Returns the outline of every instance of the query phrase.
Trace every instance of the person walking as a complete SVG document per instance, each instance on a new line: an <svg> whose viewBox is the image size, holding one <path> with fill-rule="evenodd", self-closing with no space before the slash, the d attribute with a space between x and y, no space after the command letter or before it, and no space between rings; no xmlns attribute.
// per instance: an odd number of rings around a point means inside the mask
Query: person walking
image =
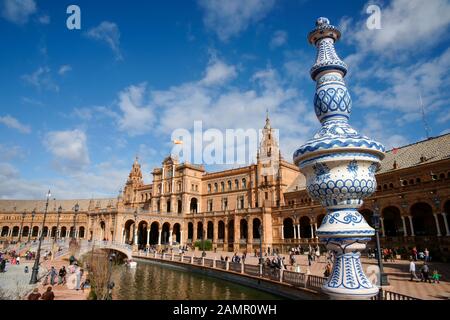
<svg viewBox="0 0 450 320"><path fill-rule="evenodd" d="M65 277L67 273L66 268L65 270L65 266L63 266L59 271L59 279L58 284L64 284L65 282Z"/></svg>
<svg viewBox="0 0 450 320"><path fill-rule="evenodd" d="M41 299L44 300L54 300L55 296L51 286L49 286L42 296Z"/></svg>
<svg viewBox="0 0 450 320"><path fill-rule="evenodd" d="M310 251L308 254L308 265L311 266L312 262L312 255Z"/></svg>
<svg viewBox="0 0 450 320"><path fill-rule="evenodd" d="M75 272L76 276L76 290L78 291L80 289L81 279L81 271L79 267L78 266Z"/></svg>
<svg viewBox="0 0 450 320"><path fill-rule="evenodd" d="M417 261L417 256L418 252L416 247L413 247L412 252L412 254L414 261Z"/></svg>
<svg viewBox="0 0 450 320"><path fill-rule="evenodd" d="M424 253L424 260L425 262L429 262L429 252L427 248L425 248Z"/></svg>
<svg viewBox="0 0 450 320"><path fill-rule="evenodd" d="M438 283L439 285L439 281L441 276L438 272L439 271L435 269L433 272L432 276L433 282L434 283Z"/></svg>
<svg viewBox="0 0 450 320"><path fill-rule="evenodd" d="M416 272L416 266L413 259L410 260L409 270L411 277L410 276L410 281L417 280L418 280L418 278L415 272Z"/></svg>
<svg viewBox="0 0 450 320"><path fill-rule="evenodd" d="M431 283L431 279L429 277L429 268L427 263L424 263L421 269L422 279L421 281L427 282L427 280L430 284Z"/></svg>
<svg viewBox="0 0 450 320"><path fill-rule="evenodd" d="M52 265L50 272L49 271L50 280L50 284L53 286L55 283L55 277L58 275L55 268Z"/></svg>

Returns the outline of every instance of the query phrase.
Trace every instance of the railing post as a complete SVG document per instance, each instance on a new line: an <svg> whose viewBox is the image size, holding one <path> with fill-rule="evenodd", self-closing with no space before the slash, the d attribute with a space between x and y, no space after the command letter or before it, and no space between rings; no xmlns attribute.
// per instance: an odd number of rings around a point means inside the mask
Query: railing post
<svg viewBox="0 0 450 320"><path fill-rule="evenodd" d="M279 281L282 282L283 282L283 269L280 269L280 276Z"/></svg>
<svg viewBox="0 0 450 320"><path fill-rule="evenodd" d="M244 262L242 262L241 265L241 274L244 274Z"/></svg>
<svg viewBox="0 0 450 320"><path fill-rule="evenodd" d="M206 265L205 264L204 261L205 263L205 259L203 256L202 258L202 266Z"/></svg>
<svg viewBox="0 0 450 320"><path fill-rule="evenodd" d="M157 252L155 250L154 254L154 258L157 258Z"/></svg>
<svg viewBox="0 0 450 320"><path fill-rule="evenodd" d="M163 251L162 256L163 261L165 258L165 253Z"/></svg>
<svg viewBox="0 0 450 320"><path fill-rule="evenodd" d="M230 270L229 269L229 261L226 261L226 271Z"/></svg>
<svg viewBox="0 0 450 320"><path fill-rule="evenodd" d="M260 262L259 267L259 276L262 277L263 275L263 266Z"/></svg>
<svg viewBox="0 0 450 320"><path fill-rule="evenodd" d="M194 257L192 254L190 263L193 264L194 262Z"/></svg>
<svg viewBox="0 0 450 320"><path fill-rule="evenodd" d="M214 256L213 263L212 267L215 268L216 268L216 259Z"/></svg>
<svg viewBox="0 0 450 320"><path fill-rule="evenodd" d="M174 253L172 253L171 257L171 261L174 261Z"/></svg>

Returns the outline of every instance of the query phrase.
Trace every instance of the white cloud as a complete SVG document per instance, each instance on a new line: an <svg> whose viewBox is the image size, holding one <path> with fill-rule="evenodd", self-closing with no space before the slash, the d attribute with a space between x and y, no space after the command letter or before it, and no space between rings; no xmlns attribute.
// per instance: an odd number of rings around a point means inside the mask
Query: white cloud
<svg viewBox="0 0 450 320"><path fill-rule="evenodd" d="M245 30L250 24L258 22L264 18L272 8L275 2L274 0L229 0L225 1L217 0L199 0L198 3L204 12L204 16L203 21L207 28L217 33L220 40L225 41Z"/></svg>
<svg viewBox="0 0 450 320"><path fill-rule="evenodd" d="M225 64L224 62L217 59L213 58L210 62L206 70L205 76L199 83L207 86L224 83L225 82L236 77L237 75L235 66Z"/></svg>
<svg viewBox="0 0 450 320"><path fill-rule="evenodd" d="M381 29L369 30L366 26L366 21L362 20L354 24L347 18L341 21L341 25L345 27L348 41L357 43L360 50L372 52L383 55L388 55L392 57L399 53L404 54L406 50L420 51L424 48L428 48L432 45L441 42L443 37L448 37L448 28L450 24L450 3L446 0L423 1L421 0L393 0L386 6L381 8Z"/></svg>
<svg viewBox="0 0 450 320"><path fill-rule="evenodd" d="M145 95L146 93L146 84L144 83L135 86L133 85L126 88L126 89L119 93L119 107L123 114L118 121L119 127L120 130L128 132L131 136L142 134L150 131L154 128L152 126L154 122L154 115L150 105L145 103L146 99Z"/></svg>
<svg viewBox="0 0 450 320"><path fill-rule="evenodd" d="M270 42L270 48L274 49L275 48L282 46L287 42L288 35L286 31L281 30L277 30L273 35Z"/></svg>
<svg viewBox="0 0 450 320"><path fill-rule="evenodd" d="M30 16L36 12L37 8L36 4L34 0L3 0L2 7L2 17L11 22L21 25L26 24L28 21Z"/></svg>
<svg viewBox="0 0 450 320"><path fill-rule="evenodd" d="M44 15L39 16L38 18L38 22L42 24L46 25L50 24L50 20L51 20L49 15L44 14Z"/></svg>
<svg viewBox="0 0 450 320"><path fill-rule="evenodd" d="M59 92L59 87L53 80L51 76L51 72L50 68L46 67L39 67L36 71L31 74L27 74L22 76L22 79L31 85L37 88L39 91L44 90Z"/></svg>
<svg viewBox="0 0 450 320"><path fill-rule="evenodd" d="M58 131L54 131L47 133L43 142L46 148L54 157L54 163L56 168L64 172L78 171L84 168L90 162L86 140L86 135L82 130L74 129L76 130Z"/></svg>
<svg viewBox="0 0 450 320"><path fill-rule="evenodd" d="M5 115L7 116L0 116L0 123L6 125L7 127L15 129L22 133L27 133L27 134L31 132L31 128L28 126L21 123L15 118L9 115Z"/></svg>
<svg viewBox="0 0 450 320"><path fill-rule="evenodd" d="M72 70L72 67L69 65L63 65L59 67L58 73L59 75L63 75L68 72Z"/></svg>
<svg viewBox="0 0 450 320"><path fill-rule="evenodd" d="M123 59L120 48L120 32L118 27L116 23L111 22L107 21L103 21L96 27L90 29L86 34L87 37L97 40L101 42L105 42L111 49L114 53L117 61Z"/></svg>

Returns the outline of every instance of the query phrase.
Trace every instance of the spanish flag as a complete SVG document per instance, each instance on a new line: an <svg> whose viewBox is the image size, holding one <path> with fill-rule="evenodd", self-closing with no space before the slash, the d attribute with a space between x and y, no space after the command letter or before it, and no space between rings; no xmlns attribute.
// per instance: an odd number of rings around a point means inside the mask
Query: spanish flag
<svg viewBox="0 0 450 320"><path fill-rule="evenodd" d="M184 141L175 139L174 138L173 143L179 145L184 143L182 142Z"/></svg>

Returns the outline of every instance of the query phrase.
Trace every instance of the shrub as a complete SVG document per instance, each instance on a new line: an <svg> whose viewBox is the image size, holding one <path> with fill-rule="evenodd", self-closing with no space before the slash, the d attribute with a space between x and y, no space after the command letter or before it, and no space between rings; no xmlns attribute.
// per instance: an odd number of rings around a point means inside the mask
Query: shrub
<svg viewBox="0 0 450 320"><path fill-rule="evenodd" d="M194 247L198 247L200 249L198 250L203 250L210 251L212 248L212 242L210 240L206 240L202 241L203 240L198 240L194 242ZM203 246L204 244L204 248Z"/></svg>

